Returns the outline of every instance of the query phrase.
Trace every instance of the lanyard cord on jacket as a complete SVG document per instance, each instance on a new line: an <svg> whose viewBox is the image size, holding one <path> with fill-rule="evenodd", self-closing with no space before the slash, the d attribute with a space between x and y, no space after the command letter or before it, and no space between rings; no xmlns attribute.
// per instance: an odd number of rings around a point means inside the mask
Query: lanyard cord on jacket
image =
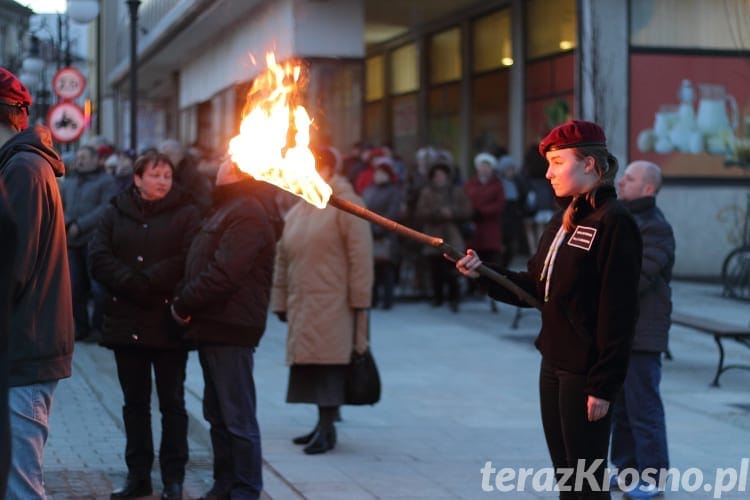
<svg viewBox="0 0 750 500"><path fill-rule="evenodd" d="M551 277L558 251L562 245L566 235L570 232L574 230L577 225L575 221L576 216L579 212L579 204L580 200L585 200L591 207L596 208L596 188L583 195L578 195L573 198L563 214L563 221L554 238L548 250L539 279L545 283L544 303L548 302Z"/></svg>

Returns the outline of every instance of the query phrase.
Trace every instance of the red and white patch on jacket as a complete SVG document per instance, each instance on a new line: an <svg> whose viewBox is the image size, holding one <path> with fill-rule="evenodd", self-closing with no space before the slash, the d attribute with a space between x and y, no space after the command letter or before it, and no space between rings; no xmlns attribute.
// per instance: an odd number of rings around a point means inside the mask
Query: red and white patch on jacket
<svg viewBox="0 0 750 500"><path fill-rule="evenodd" d="M574 232L568 241L567 244L571 246L580 248L588 251L590 250L597 232L596 228L584 226L577 226Z"/></svg>

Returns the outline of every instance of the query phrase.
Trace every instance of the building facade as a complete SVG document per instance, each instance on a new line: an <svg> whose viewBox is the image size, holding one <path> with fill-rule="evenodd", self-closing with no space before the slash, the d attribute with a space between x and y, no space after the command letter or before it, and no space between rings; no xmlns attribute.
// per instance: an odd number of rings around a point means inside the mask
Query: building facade
<svg viewBox="0 0 750 500"><path fill-rule="evenodd" d="M253 79L264 67L265 53L273 50L278 60L302 57L310 73L305 102L315 121L315 138L346 151L355 141L389 145L411 166L417 148L429 144L449 148L465 176L471 175L471 158L480 151L504 147L521 163L525 151L552 127L568 118L594 119L605 127L610 148L624 166L629 161L646 158L662 166L666 178L660 202L675 228L678 247L676 275L717 278L724 257L738 242L739 225L745 215L750 174L741 153L750 135L750 4L742 0L353 0L145 0L140 3L137 36L137 143L141 149L168 137L222 151L237 132L246 94ZM98 132L125 146L129 143L130 28L127 1L102 2L98 33L98 62L96 108Z"/></svg>

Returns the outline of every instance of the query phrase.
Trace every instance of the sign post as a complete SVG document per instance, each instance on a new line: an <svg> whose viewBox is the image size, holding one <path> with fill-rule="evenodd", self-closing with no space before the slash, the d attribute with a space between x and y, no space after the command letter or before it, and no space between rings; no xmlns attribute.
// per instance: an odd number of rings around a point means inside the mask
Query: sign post
<svg viewBox="0 0 750 500"><path fill-rule="evenodd" d="M84 112L74 100L82 95L86 86L86 79L80 71L73 67L63 67L54 75L52 83L53 91L61 100L50 109L47 116L47 124L51 131L54 140L61 143L69 143L78 140L81 136L86 126L86 117Z"/></svg>

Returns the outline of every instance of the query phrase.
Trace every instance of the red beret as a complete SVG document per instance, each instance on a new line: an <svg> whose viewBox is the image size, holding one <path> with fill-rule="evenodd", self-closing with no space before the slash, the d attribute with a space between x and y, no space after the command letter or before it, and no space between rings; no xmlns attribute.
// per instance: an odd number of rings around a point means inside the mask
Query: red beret
<svg viewBox="0 0 750 500"><path fill-rule="evenodd" d="M26 88L16 76L5 68L0 68L0 102L13 106L24 106L29 107L32 103L32 98L29 92Z"/></svg>
<svg viewBox="0 0 750 500"><path fill-rule="evenodd" d="M545 158L546 152L577 147L606 146L606 137L604 132L598 124L589 121L571 120L554 128L540 143L538 147L540 155Z"/></svg>

